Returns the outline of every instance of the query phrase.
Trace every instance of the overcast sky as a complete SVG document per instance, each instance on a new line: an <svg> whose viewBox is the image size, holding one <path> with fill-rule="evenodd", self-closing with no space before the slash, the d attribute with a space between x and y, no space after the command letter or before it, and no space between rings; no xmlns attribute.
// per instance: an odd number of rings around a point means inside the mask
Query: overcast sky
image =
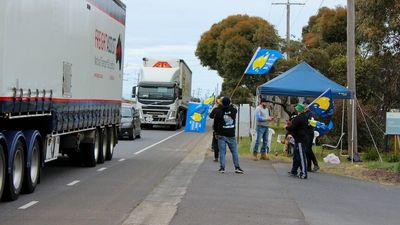
<svg viewBox="0 0 400 225"><path fill-rule="evenodd" d="M250 16L258 16L263 18L273 25L281 37L286 37L286 6L280 5L274 5L270 3L284 3L288 0L150 0L123 0L127 7L127 18L126 27L125 50L124 93L124 97L128 97L132 86L136 85L137 79L137 72L143 57L166 59L175 58L184 59L193 72L192 83L192 93L196 97L204 98L206 95L210 95L218 89L220 92L222 80L217 73L201 66L199 61L194 53L201 34L209 30L212 25L231 15L240 14L246 14ZM347 0L290 0L294 3L305 3L304 6L295 5L291 7L291 29L292 39L301 39L301 28L306 25L310 16L315 15L320 7L326 6L331 8L340 5L345 7Z"/></svg>

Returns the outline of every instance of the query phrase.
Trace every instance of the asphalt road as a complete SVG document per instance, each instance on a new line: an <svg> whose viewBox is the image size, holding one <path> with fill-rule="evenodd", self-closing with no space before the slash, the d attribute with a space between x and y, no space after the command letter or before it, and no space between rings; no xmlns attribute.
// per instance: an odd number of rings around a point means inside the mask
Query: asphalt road
<svg viewBox="0 0 400 225"><path fill-rule="evenodd" d="M176 131L162 130L143 130L142 138L131 141L120 141L115 151L113 160L93 168L87 168L71 165L68 160L58 160L46 166L43 170L41 182L34 193L20 196L19 200L12 202L0 202L0 224L4 225L11 224L15 225L22 224L26 225L33 224L47 225L78 224L86 225L91 224L103 225L121 224L129 214L164 178L196 145L202 136L194 133L184 133L180 130ZM159 142L169 137L171 137L160 144Z"/></svg>

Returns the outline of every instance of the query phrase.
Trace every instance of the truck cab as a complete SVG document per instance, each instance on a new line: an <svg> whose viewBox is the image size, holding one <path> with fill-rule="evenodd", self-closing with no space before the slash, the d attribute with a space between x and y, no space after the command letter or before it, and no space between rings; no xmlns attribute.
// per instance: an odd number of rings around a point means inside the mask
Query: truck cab
<svg viewBox="0 0 400 225"><path fill-rule="evenodd" d="M144 65L141 71L139 85L133 88L132 97L136 99L138 109L140 113L141 122L142 126L165 125L175 129L180 129L185 123L185 117L187 109L187 105L190 98L191 80L191 72L183 60L162 61L160 60L151 60L144 58Z"/></svg>

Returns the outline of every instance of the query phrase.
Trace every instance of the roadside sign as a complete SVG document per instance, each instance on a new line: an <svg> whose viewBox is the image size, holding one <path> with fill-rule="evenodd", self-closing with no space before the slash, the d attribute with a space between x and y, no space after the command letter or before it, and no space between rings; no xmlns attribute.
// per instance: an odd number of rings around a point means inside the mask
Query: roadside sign
<svg viewBox="0 0 400 225"><path fill-rule="evenodd" d="M387 112L386 117L386 135L400 135L400 112Z"/></svg>

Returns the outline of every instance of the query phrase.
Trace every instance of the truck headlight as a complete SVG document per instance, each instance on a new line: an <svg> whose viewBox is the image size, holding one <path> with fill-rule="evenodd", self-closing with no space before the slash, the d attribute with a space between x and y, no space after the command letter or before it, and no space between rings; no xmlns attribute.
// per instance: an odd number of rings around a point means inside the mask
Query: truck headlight
<svg viewBox="0 0 400 225"><path fill-rule="evenodd" d="M176 117L176 111L170 111L168 117L168 119L175 119Z"/></svg>
<svg viewBox="0 0 400 225"><path fill-rule="evenodd" d="M139 113L139 117L140 119L144 119L143 112L140 108Z"/></svg>

